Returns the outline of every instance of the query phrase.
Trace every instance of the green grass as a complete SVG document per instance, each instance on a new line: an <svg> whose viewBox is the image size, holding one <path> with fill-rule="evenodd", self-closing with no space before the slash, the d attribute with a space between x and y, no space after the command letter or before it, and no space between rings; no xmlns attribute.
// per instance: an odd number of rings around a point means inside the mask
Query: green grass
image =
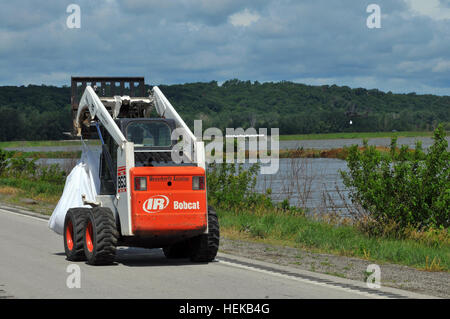
<svg viewBox="0 0 450 319"><path fill-rule="evenodd" d="M8 177L0 177L0 192L11 192L21 197L30 198L42 201L49 203L56 204L62 194L64 188L64 184L59 184L43 181L36 181L27 179Z"/></svg>
<svg viewBox="0 0 450 319"><path fill-rule="evenodd" d="M389 137L415 137L432 136L434 132L412 131L406 131L402 132L356 132L334 133L303 134L289 135L281 135L279 140L307 140L330 139L345 139L366 138ZM80 145L80 140L61 140L59 141L14 141L0 142L0 148L13 147L39 147ZM89 140L88 145L98 145L101 143L97 140Z"/></svg>
<svg viewBox="0 0 450 319"><path fill-rule="evenodd" d="M356 132L334 133L306 134L294 135L281 135L279 140L309 140L332 139L345 139L368 138L397 137L415 137L432 136L434 132L410 131L406 131L402 132Z"/></svg>
<svg viewBox="0 0 450 319"><path fill-rule="evenodd" d="M35 159L79 159L81 156L82 152L80 151L42 151L32 152L12 151L8 151L11 156L11 157L15 157L22 156L28 159L32 158Z"/></svg>
<svg viewBox="0 0 450 319"><path fill-rule="evenodd" d="M422 242L415 240L405 239L377 238L369 237L353 226L336 226L323 222L316 221L303 216L286 214L279 212L268 212L261 214L246 211L234 212L223 210L218 210L219 222L225 234L230 234L238 239L244 239L291 246L317 252L329 253L346 256L357 257L377 262L387 262L406 265L421 269L449 271L450 267L450 245L446 242ZM434 266L429 267L434 259Z"/></svg>
<svg viewBox="0 0 450 319"><path fill-rule="evenodd" d="M78 146L82 143L78 140L61 140L59 141L8 141L0 142L0 148L26 147L41 147L62 146ZM97 140L90 140L86 142L89 145L98 145L101 143Z"/></svg>
<svg viewBox="0 0 450 319"><path fill-rule="evenodd" d="M12 151L15 153L19 153L27 158L43 159L52 158L68 159L73 158L80 158L82 153L81 151L60 151L38 152L28 152Z"/></svg>

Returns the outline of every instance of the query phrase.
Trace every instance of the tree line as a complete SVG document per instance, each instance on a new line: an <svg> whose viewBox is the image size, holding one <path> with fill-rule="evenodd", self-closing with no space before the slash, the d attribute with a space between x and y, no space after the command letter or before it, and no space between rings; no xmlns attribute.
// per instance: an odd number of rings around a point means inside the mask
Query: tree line
<svg viewBox="0 0 450 319"><path fill-rule="evenodd" d="M158 86L176 108L188 125L192 126L195 119L203 119L203 127L217 127L221 129L243 127L267 128L278 127L281 134L301 134L316 133L424 130L431 131L440 123L444 123L445 129L450 129L450 96L386 93L376 89L352 88L334 85L313 86L284 81L262 83L232 79L219 85L217 81ZM25 87L6 86L0 87L0 140L47 140L64 138L63 132L71 131L72 123L70 105L70 88L66 86L61 87L29 85Z"/></svg>

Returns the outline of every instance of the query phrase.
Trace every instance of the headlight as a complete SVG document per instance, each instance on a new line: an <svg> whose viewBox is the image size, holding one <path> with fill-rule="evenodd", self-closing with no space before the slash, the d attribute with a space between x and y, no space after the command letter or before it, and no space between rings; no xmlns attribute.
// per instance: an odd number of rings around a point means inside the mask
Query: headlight
<svg viewBox="0 0 450 319"><path fill-rule="evenodd" d="M135 190L140 191L146 191L147 189L147 178L145 177L135 177Z"/></svg>

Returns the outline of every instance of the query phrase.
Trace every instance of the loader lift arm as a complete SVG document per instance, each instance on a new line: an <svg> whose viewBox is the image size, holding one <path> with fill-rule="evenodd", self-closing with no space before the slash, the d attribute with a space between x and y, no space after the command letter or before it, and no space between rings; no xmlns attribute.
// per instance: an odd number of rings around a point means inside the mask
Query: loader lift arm
<svg viewBox="0 0 450 319"><path fill-rule="evenodd" d="M77 116L76 115L75 127L77 131L77 135L81 135L80 117L86 107L88 107L91 116L91 120L94 120L96 118L100 121L111 135L117 144L122 148L127 141L125 137L97 95L94 91L91 86L87 86L80 100Z"/></svg>
<svg viewBox="0 0 450 319"><path fill-rule="evenodd" d="M77 136L82 136L82 123L89 124L97 118L110 134L119 147L123 148L127 140L122 132L114 121L123 110L125 105L128 113L137 114L136 107L144 108L144 114L148 113L154 106L160 117L174 120L179 131L187 140L185 141L187 152L183 152L183 156L187 162L195 163L199 166L205 168L205 163L204 142L198 142L195 136L172 105L157 86L154 86L149 97L143 97L115 96L112 98L100 98L91 86L87 85L83 94L77 107L77 113L73 122L75 131ZM86 107L89 110L90 118L86 119ZM104 103L111 106L111 112L105 107ZM127 114L123 114L127 117L132 117Z"/></svg>

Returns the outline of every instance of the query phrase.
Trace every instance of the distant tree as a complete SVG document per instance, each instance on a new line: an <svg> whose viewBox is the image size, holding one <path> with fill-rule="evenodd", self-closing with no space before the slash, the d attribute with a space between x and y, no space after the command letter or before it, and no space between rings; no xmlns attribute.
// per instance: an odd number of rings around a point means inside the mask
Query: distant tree
<svg viewBox="0 0 450 319"><path fill-rule="evenodd" d="M364 88L352 89L346 86L340 87L336 85L311 86L287 81L263 83L230 79L219 86L217 81L191 83L159 86L189 126L193 127L194 120L202 118L207 126L213 126L223 129L227 127L279 127L281 134L296 134L355 131L432 130L440 123L450 123L450 96L384 93L376 89L368 90ZM71 131L70 88L66 86L62 87L28 85L19 87L11 86L0 87L0 140L41 139L64 139L62 132ZM349 125L351 119L353 124Z"/></svg>

